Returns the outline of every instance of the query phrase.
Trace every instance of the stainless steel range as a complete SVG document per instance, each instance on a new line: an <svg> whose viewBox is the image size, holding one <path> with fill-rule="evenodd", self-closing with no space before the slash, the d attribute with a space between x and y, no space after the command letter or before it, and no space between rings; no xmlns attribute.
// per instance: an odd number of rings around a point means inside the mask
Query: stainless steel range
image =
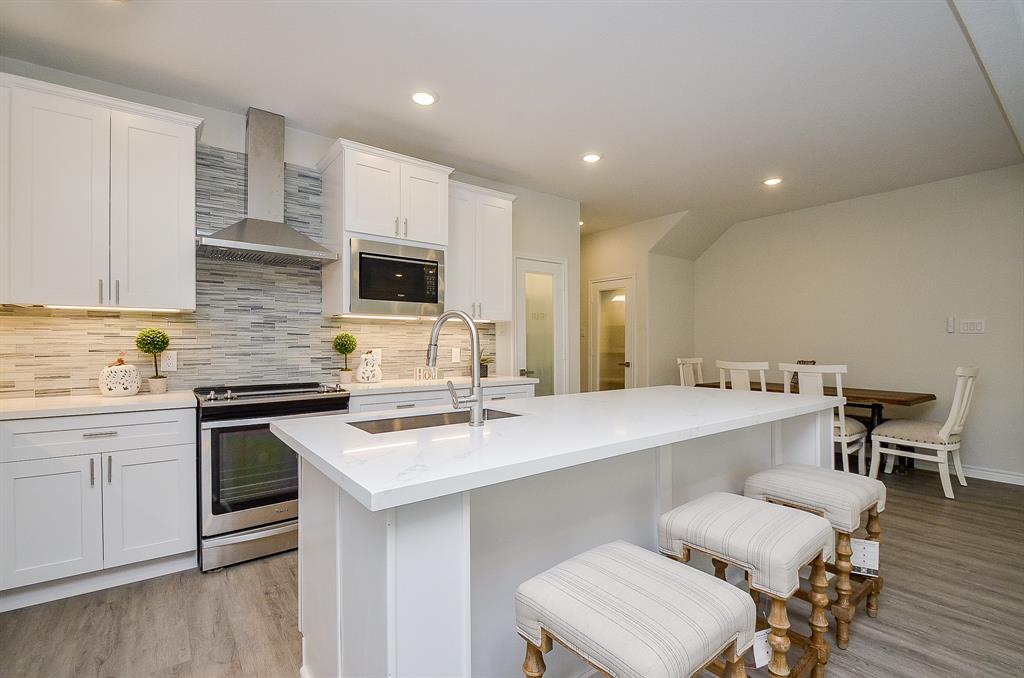
<svg viewBox="0 0 1024 678"><path fill-rule="evenodd" d="M298 460L295 452L270 432L268 423L274 419L344 413L348 411L349 394L339 386L314 383L220 386L193 389L199 403L199 431L200 569L205 571L297 547L298 509Z"/></svg>

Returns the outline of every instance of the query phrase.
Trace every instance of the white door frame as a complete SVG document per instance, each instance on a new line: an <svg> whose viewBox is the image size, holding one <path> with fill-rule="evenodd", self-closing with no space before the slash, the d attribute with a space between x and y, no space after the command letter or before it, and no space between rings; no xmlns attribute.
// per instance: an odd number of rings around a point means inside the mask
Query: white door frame
<svg viewBox="0 0 1024 678"><path fill-rule="evenodd" d="M634 388L636 383L635 375L638 367L636 363L636 275L631 273L623 275L594 278L588 281L589 298L588 327L588 363L589 387L591 391L597 391L599 387L599 364L597 352L598 347L599 291L621 287L626 288L626 333L625 360L630 363L625 372L625 388Z"/></svg>
<svg viewBox="0 0 1024 678"><path fill-rule="evenodd" d="M563 394L568 392L568 352L569 348L568 333L568 282L567 278L568 262L565 258L545 256L514 252L515 294L515 310L512 326L512 360L513 374L518 376L520 368L526 368L522 363L525 350L525 328L521 319L525 317L525 297L520 287L522 264L530 262L535 262L559 267L555 274L555 329L554 394Z"/></svg>

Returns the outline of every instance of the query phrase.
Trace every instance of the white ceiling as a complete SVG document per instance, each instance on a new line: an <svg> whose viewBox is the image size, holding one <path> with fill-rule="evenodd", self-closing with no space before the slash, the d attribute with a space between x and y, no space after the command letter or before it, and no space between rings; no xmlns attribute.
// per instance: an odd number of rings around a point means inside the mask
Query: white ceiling
<svg viewBox="0 0 1024 678"><path fill-rule="evenodd" d="M580 200L587 229L609 227L691 208L732 222L1021 162L1021 151L948 4L934 0L878 2L530 2L215 2L195 3L100 0L93 2L0 2L0 47L2 55L240 113L251 105L284 114L293 126L328 136L343 136L454 166L462 171ZM408 96L419 88L438 92L440 101L431 108L416 107ZM605 156L597 165L584 165L578 156L594 149ZM772 174L786 178L774 191L759 183Z"/></svg>

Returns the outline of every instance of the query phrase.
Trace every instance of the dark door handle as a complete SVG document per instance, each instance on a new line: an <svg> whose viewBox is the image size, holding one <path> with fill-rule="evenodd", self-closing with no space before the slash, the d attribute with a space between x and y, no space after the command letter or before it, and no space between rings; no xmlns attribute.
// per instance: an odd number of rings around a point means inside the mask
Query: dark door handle
<svg viewBox="0 0 1024 678"><path fill-rule="evenodd" d="M631 367L631 362L627 361L625 362L621 362L617 364L620 366L627 367L627 368Z"/></svg>
<svg viewBox="0 0 1024 678"><path fill-rule="evenodd" d="M525 377L532 376L535 372L532 370L530 370L523 368L519 370L519 375Z"/></svg>

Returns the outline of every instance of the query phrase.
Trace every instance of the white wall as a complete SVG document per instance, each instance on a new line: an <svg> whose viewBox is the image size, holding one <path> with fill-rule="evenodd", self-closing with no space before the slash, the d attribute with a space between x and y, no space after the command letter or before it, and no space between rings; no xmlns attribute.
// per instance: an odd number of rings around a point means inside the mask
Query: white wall
<svg viewBox="0 0 1024 678"><path fill-rule="evenodd" d="M948 414L957 365L975 365L981 367L975 403L964 434L963 463L976 469L1008 471L1024 482L1024 164L735 224L697 260L695 270L695 349L708 363L717 359L786 361L805 359L849 364L848 385L936 393L939 402L905 409L887 409L887 415L942 419ZM985 319L986 335L946 334L946 318L951 314L960 319Z"/></svg>

